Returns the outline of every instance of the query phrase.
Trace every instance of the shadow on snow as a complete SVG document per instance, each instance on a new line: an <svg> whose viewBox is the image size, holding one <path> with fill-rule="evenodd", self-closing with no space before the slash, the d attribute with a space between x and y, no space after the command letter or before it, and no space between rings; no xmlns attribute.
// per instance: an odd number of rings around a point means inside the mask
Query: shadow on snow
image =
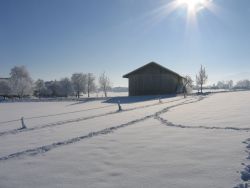
<svg viewBox="0 0 250 188"><path fill-rule="evenodd" d="M129 96L115 97L109 98L102 103L117 103L119 100L121 104L127 104L131 103L144 102L154 100L170 98L173 98L177 96L177 94L171 94L167 95L155 95L139 96Z"/></svg>

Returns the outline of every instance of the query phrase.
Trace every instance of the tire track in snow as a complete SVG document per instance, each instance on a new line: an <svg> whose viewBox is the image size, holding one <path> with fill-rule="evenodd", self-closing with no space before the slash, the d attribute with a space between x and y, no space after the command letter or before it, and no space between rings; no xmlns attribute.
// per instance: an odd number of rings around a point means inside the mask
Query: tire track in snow
<svg viewBox="0 0 250 188"><path fill-rule="evenodd" d="M57 148L75 143L79 142L83 140L91 138L102 135L110 134L119 129L124 128L149 119L161 114L164 113L172 108L186 104L194 103L199 101L203 99L204 98L200 98L197 100L193 101L193 99L190 99L175 105L170 106L150 115L137 119L128 122L120 125L114 126L100 130L100 131L91 132L85 135L58 142L53 143L48 145L41 146L36 148L26 150L14 153L1 157L0 156L0 161L4 161L16 158L28 156L35 156L39 154L45 153ZM187 102L190 101L192 102Z"/></svg>
<svg viewBox="0 0 250 188"><path fill-rule="evenodd" d="M184 99L182 98L174 100L160 103L158 103L147 105L131 108L126 109L121 111L112 111L107 113L95 115L93 116L83 117L65 120L63 121L59 121L47 124L29 128L24 129L20 128L6 131L2 132L0 132L0 136L2 136L14 134L31 131L38 130L46 128L54 127L66 124L83 121L93 119L100 117L102 117L119 113L126 112L134 110L142 109L159 105L166 104L182 100ZM24 118L27 120L39 118L44 117L56 116L59 114L55 114L55 115L44 116L40 116L28 118ZM64 114L66 113L60 113L60 115ZM79 111L74 111L77 112L81 112ZM69 112L72 113L74 112ZM105 107L107 107L106 105ZM19 119L18 121L20 121Z"/></svg>

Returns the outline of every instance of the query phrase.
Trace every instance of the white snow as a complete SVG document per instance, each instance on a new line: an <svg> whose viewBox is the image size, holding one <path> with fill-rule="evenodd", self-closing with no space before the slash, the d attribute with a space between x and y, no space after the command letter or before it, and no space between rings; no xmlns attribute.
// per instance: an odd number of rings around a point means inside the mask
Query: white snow
<svg viewBox="0 0 250 188"><path fill-rule="evenodd" d="M197 103L192 104L192 106L188 105L184 105L178 108L174 109L167 113L162 116L167 118L170 122L172 121L179 124L197 126L208 126L213 127L211 126L228 127L235 127L240 128L249 127L250 119L250 91L244 92L236 92L220 93L208 96L207 99L201 101Z"/></svg>
<svg viewBox="0 0 250 188"><path fill-rule="evenodd" d="M74 101L60 102L38 102L4 103L0 104L0 187L7 188L19 187L23 188L44 187L118 187L133 187L204 188L224 188L233 187L242 182L240 172L246 167L241 163L248 164L245 141L249 138L250 120L249 111L250 99L250 92L234 92L209 95L205 97L189 97L185 99L181 96L162 99L160 104L158 98L150 100L146 97L142 98L116 98L112 101L121 100L123 112L117 112L118 108L117 104L103 101L81 102ZM5 123L4 122L11 120L19 119L23 116L28 129L18 130L21 126L21 121Z"/></svg>

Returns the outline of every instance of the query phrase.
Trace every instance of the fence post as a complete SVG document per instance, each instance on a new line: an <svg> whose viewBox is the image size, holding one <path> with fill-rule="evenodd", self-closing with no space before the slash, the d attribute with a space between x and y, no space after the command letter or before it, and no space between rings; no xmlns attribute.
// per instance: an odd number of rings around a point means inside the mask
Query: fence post
<svg viewBox="0 0 250 188"><path fill-rule="evenodd" d="M27 128L24 122L24 118L22 117L21 116L21 121L22 129L26 129Z"/></svg>
<svg viewBox="0 0 250 188"><path fill-rule="evenodd" d="M162 103L161 98L159 98L159 103Z"/></svg>
<svg viewBox="0 0 250 188"><path fill-rule="evenodd" d="M120 104L120 103L119 99L117 103L118 107L118 111L122 111L122 108Z"/></svg>

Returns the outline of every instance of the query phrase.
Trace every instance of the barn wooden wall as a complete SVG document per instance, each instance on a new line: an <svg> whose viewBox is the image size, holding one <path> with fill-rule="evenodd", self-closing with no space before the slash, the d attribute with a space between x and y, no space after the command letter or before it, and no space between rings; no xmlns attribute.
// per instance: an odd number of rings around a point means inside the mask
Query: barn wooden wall
<svg viewBox="0 0 250 188"><path fill-rule="evenodd" d="M167 74L153 75L145 74L141 74L139 75L134 75L130 77L129 78L129 93L131 96L138 95L149 95L166 94L170 94L175 93L179 83L178 78L175 76Z"/></svg>

